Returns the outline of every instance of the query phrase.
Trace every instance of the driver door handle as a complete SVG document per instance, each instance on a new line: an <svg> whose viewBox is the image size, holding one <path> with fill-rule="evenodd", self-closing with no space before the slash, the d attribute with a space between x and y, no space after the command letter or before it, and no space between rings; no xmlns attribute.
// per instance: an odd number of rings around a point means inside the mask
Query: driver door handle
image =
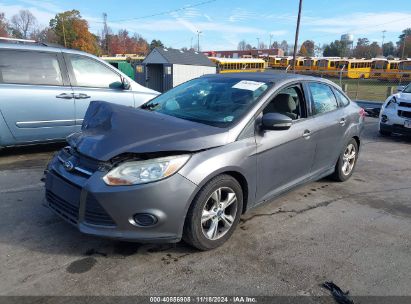
<svg viewBox="0 0 411 304"><path fill-rule="evenodd" d="M309 139L311 135L311 131L307 129L305 130L304 131L304 132L302 136L306 139Z"/></svg>
<svg viewBox="0 0 411 304"><path fill-rule="evenodd" d="M73 94L71 93L62 93L58 95L57 94L56 98L65 99L73 99Z"/></svg>
<svg viewBox="0 0 411 304"><path fill-rule="evenodd" d="M74 94L74 98L77 99L87 99L92 97L84 93L80 93L78 94Z"/></svg>

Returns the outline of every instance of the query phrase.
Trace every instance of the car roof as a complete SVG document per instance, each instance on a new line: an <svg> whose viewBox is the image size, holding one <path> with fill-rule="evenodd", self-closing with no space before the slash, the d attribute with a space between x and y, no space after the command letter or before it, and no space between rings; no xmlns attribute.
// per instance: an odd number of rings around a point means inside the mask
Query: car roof
<svg viewBox="0 0 411 304"><path fill-rule="evenodd" d="M240 78L246 80L251 80L267 82L275 82L287 80L293 81L294 80L311 80L328 82L321 78L316 77L290 73L280 72L240 72L236 73L230 73L212 74L208 74L203 77L224 78Z"/></svg>
<svg viewBox="0 0 411 304"><path fill-rule="evenodd" d="M88 53L63 47L64 46L54 45L49 45L38 43L18 43L0 42L0 49L6 49L23 50L32 51L53 52L60 52L64 51L66 53L80 54L83 55L92 56L94 55Z"/></svg>

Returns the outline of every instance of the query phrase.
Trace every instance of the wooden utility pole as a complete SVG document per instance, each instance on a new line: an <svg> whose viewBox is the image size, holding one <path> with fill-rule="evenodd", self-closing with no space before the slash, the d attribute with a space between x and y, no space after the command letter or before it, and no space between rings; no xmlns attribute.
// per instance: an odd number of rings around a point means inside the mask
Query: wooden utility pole
<svg viewBox="0 0 411 304"><path fill-rule="evenodd" d="M299 0L299 8L297 22L296 30L294 47L293 58L293 71L295 74L296 59L298 44L299 31L301 15L302 5L302 0Z"/></svg>
<svg viewBox="0 0 411 304"><path fill-rule="evenodd" d="M66 40L65 31L64 20L64 16L62 16L62 26L63 32L64 46L67 47Z"/></svg>

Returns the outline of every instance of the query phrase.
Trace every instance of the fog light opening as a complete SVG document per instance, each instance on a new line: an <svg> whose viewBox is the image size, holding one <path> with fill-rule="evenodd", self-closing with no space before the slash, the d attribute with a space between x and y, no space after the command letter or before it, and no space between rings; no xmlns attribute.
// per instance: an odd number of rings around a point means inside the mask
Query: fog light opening
<svg viewBox="0 0 411 304"><path fill-rule="evenodd" d="M158 221L158 219L155 215L147 213L138 213L133 216L133 218L136 225L146 227L155 225Z"/></svg>
<svg viewBox="0 0 411 304"><path fill-rule="evenodd" d="M388 117L386 115L382 115L381 117L381 121L384 123L388 121Z"/></svg>

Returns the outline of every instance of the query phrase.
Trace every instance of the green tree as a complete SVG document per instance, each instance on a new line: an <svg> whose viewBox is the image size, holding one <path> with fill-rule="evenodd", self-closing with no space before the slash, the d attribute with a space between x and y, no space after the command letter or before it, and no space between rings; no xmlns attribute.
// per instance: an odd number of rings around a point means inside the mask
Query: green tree
<svg viewBox="0 0 411 304"><path fill-rule="evenodd" d="M398 54L396 54L400 57L411 57L411 28L408 28L403 30L401 35L399 37L399 41L397 42L398 50Z"/></svg>
<svg viewBox="0 0 411 304"><path fill-rule="evenodd" d="M391 42L384 43L383 46L383 56L387 57L388 56L394 56L396 52L395 46L394 46L393 42L389 41Z"/></svg>
<svg viewBox="0 0 411 304"><path fill-rule="evenodd" d="M338 40L334 40L336 41L330 43L329 45L325 45L324 48L323 56L330 57L342 57L347 56L349 50L346 42Z"/></svg>
<svg viewBox="0 0 411 304"><path fill-rule="evenodd" d="M150 44L149 46L150 50L152 50L156 47L164 47L163 42L162 44L161 40L157 40L153 39Z"/></svg>
<svg viewBox="0 0 411 304"><path fill-rule="evenodd" d="M88 23L85 19L82 19L79 11L75 10L67 11L57 14L54 18L50 20L50 27L54 32L57 38L58 43L65 46L69 48L73 48L95 54L99 54L100 50L98 46L96 36L90 33Z"/></svg>

